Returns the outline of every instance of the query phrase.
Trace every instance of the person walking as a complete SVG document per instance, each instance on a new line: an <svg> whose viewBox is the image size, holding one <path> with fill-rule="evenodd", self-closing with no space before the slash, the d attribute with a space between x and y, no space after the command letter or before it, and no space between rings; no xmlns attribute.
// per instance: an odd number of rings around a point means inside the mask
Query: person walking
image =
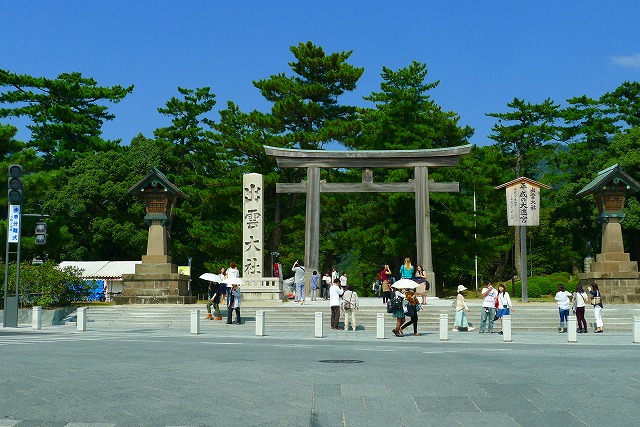
<svg viewBox="0 0 640 427"><path fill-rule="evenodd" d="M392 298L398 299L398 303L393 310L392 315L396 320L396 327L391 331L398 337L403 336L402 327L405 320L405 315L403 306L403 302L405 295L399 290L395 290L394 296Z"/></svg>
<svg viewBox="0 0 640 427"><path fill-rule="evenodd" d="M503 321L502 317L506 315L510 315L512 311L516 311L513 308L510 297L503 284L499 284L498 289L498 293L497 297L498 301L498 306L497 310L496 317L500 319L501 323L501 330L498 334L503 335L504 330L503 325Z"/></svg>
<svg viewBox="0 0 640 427"><path fill-rule="evenodd" d="M601 315L602 309L603 309L602 298L598 285L596 283L592 283L592 285L588 288L589 292L592 297L591 302L594 307L594 314L595 318L596 326L594 333L603 333L603 323Z"/></svg>
<svg viewBox="0 0 640 427"><path fill-rule="evenodd" d="M459 331L472 331L476 328L470 327L468 323L467 314L470 310L466 304L464 296L462 292L468 289L462 285L459 285L457 289L458 293L456 299L455 305L456 311L455 317L454 324L452 331L456 332Z"/></svg>
<svg viewBox="0 0 640 427"><path fill-rule="evenodd" d="M575 313L577 318L578 328L578 333L587 333L587 323L585 317L586 304L588 304L589 297L584 291L582 285L578 284L576 287L576 291L573 297L573 304L575 308Z"/></svg>
<svg viewBox="0 0 640 427"><path fill-rule="evenodd" d="M320 281L320 276L317 271L313 271L313 273L310 279L311 300L316 302L316 296Z"/></svg>
<svg viewBox="0 0 640 427"><path fill-rule="evenodd" d="M404 263L401 267L400 270L400 274L401 278L412 279L413 279L414 273L414 268L411 264L411 262L409 258L405 258Z"/></svg>
<svg viewBox="0 0 640 427"><path fill-rule="evenodd" d="M408 327L408 326L413 325L413 336L420 336L417 330L418 322L418 312L420 309L420 305L418 299L414 290L407 290L406 294L405 303L406 311L405 309L405 314L409 316L410 320L405 322L401 325L401 331Z"/></svg>
<svg viewBox="0 0 640 427"><path fill-rule="evenodd" d="M241 324L240 308L241 298L241 290L237 284L233 284L230 289L230 297L228 301L227 320L226 324L232 324L232 314L235 309L236 319L237 324Z"/></svg>
<svg viewBox="0 0 640 427"><path fill-rule="evenodd" d="M329 305L331 308L331 329L338 329L338 323L340 320L340 296L345 292L340 286L340 279L337 278L333 280L333 284L329 289Z"/></svg>
<svg viewBox="0 0 640 427"><path fill-rule="evenodd" d="M570 300L572 296L571 292L567 292L562 284L558 284L558 291L555 296L558 305L560 320L559 333L563 333L567 331L564 324L568 322L569 309L570 307Z"/></svg>
<svg viewBox="0 0 640 427"><path fill-rule="evenodd" d="M294 281L296 292L296 299L298 303L303 305L305 302L304 286L305 284L305 271L304 267L300 266L299 262L297 259L292 268L292 270L294 273Z"/></svg>
<svg viewBox="0 0 640 427"><path fill-rule="evenodd" d="M392 274L389 267L386 263L380 273L382 282L382 292L383 304L387 304L386 303L390 296L390 279Z"/></svg>
<svg viewBox="0 0 640 427"><path fill-rule="evenodd" d="M213 284L210 282L208 286L208 296L206 308L207 308L207 314L208 312L206 319L211 320L213 320L213 316L212 313L211 308L213 304L213 300L214 296L218 293L214 288ZM216 284L217 288L218 284Z"/></svg>
<svg viewBox="0 0 640 427"><path fill-rule="evenodd" d="M490 282L482 289L481 294L483 298L482 307L480 329L479 334L485 333L485 329L489 333L493 333L493 325L496 312L495 305L495 301L497 297L497 290L493 288L492 282L491 284ZM487 325L489 329L486 329Z"/></svg>
<svg viewBox="0 0 640 427"><path fill-rule="evenodd" d="M344 291L342 298L342 307L344 314L345 321L344 322L344 329L346 332L349 328L349 317L351 317L351 323L353 332L356 330L356 325L355 312L359 310L359 301L358 296L354 289L353 285L348 285L346 291Z"/></svg>

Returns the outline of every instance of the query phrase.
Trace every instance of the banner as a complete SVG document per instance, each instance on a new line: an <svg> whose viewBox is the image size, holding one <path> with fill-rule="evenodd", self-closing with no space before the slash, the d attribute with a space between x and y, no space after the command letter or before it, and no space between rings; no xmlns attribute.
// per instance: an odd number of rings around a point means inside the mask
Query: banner
<svg viewBox="0 0 640 427"><path fill-rule="evenodd" d="M21 209L21 205L10 205L9 208L8 229L7 238L8 243L18 243L20 236L20 231Z"/></svg>

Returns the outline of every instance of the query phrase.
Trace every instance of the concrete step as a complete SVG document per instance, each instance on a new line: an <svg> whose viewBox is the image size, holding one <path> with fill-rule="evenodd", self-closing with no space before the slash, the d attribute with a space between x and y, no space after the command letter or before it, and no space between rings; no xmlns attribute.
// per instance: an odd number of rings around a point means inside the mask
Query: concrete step
<svg viewBox="0 0 640 427"><path fill-rule="evenodd" d="M150 305L146 307L132 306L107 306L89 307L88 312L88 319L91 325L110 327L176 327L188 329L191 319L191 312L196 309L200 309L201 319L201 327L214 328L225 325L224 321L210 321L205 318L206 310L196 306L156 306ZM243 323L248 324L255 323L255 311L265 311L267 326L276 329L310 329L315 325L315 312L323 312L323 322L328 328L330 316L329 307L305 307L284 305L276 307L272 306L259 307L253 306L242 309ZM514 331L557 331L559 321L557 307L544 307L522 308L517 310L512 319L512 327ZM622 306L623 308L605 311L605 329L611 331L631 331L633 318L640 313L640 308ZM454 314L450 306L429 306L420 316L420 329L439 330L440 314L449 314L449 328L453 326ZM375 329L377 325L377 313L385 313L385 325L392 325L396 320L381 307L364 307L356 315L358 325L365 329ZM479 314L480 308L476 307L468 318L474 326L478 327L480 323ZM589 328L593 329L593 319L587 317ZM226 320L226 307L221 312ZM499 322L494 326L499 329Z"/></svg>

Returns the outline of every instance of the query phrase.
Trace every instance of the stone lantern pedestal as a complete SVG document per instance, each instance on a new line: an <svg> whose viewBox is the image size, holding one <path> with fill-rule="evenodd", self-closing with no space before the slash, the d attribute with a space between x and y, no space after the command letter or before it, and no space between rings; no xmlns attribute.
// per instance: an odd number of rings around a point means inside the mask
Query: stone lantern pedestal
<svg viewBox="0 0 640 427"><path fill-rule="evenodd" d="M130 189L130 193L135 194L143 198L146 210L145 221L149 226L147 254L142 256L142 263L136 265L134 274L123 274L123 296L114 297L115 304L140 304L169 303L190 304L196 302L196 297L191 295L189 288L189 276L178 274L178 266L172 263L172 259L168 254L168 230L171 224L172 210L178 200L187 197L167 179L161 172L154 167L150 173Z"/></svg>

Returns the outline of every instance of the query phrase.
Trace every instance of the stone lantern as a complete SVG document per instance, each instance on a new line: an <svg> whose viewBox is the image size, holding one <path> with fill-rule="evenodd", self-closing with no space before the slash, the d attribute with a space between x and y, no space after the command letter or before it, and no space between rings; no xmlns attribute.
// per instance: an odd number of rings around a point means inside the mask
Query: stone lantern
<svg viewBox="0 0 640 427"><path fill-rule="evenodd" d="M136 265L134 274L123 275L123 296L113 298L118 303L195 303L195 297L191 296L188 284L189 276L178 274L178 266L172 263L171 257L168 253L168 231L171 225L173 209L179 201L188 197L166 178L155 166L143 179L130 188L129 192L144 200L146 214L144 220L149 226L149 230L147 246L147 254L142 256L142 263Z"/></svg>
<svg viewBox="0 0 640 427"><path fill-rule="evenodd" d="M597 219L602 225L601 253L596 255L596 261L590 264L590 272L580 275L580 282L585 288L593 282L597 283L604 296L611 302L625 302L638 300L640 295L636 295L639 279L637 261L631 261L629 254L624 252L621 224L626 216L623 211L626 196L640 190L640 184L623 171L617 163L610 167L599 172L597 177L580 191L577 196L593 195L598 209L598 215Z"/></svg>

